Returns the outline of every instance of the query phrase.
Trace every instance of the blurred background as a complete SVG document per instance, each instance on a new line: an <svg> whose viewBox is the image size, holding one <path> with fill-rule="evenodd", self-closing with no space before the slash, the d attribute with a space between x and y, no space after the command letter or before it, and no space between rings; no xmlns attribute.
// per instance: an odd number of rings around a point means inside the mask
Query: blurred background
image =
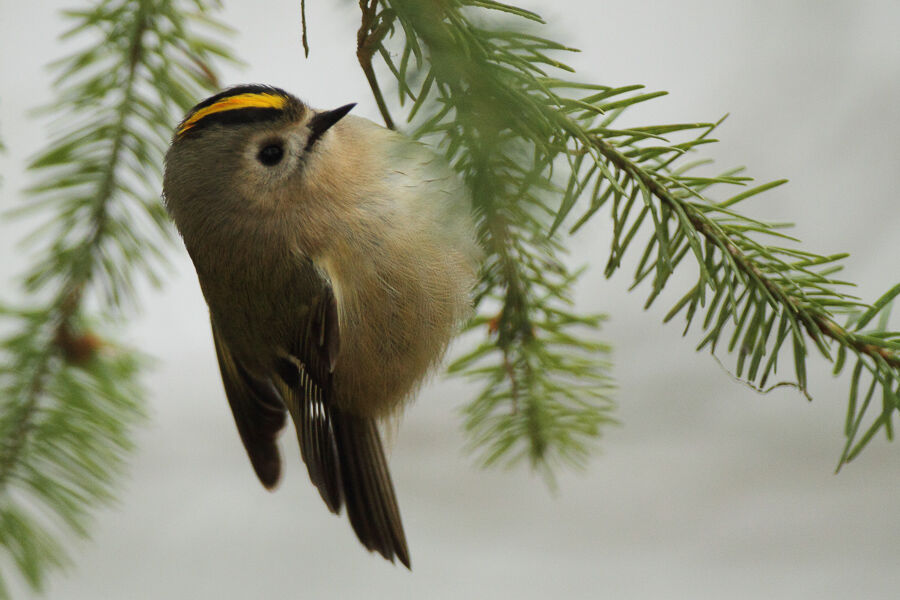
<svg viewBox="0 0 900 600"><path fill-rule="evenodd" d="M572 242L571 263L591 265L578 290L579 308L612 315L602 336L614 345L619 426L610 428L585 472L560 472L558 492L552 493L526 469L481 471L464 452L458 410L474 392L466 383L438 378L423 390L398 432L391 463L412 554L412 573L365 553L345 519L330 516L308 480L292 435L282 436L287 475L274 495L258 485L241 446L221 388L205 308L189 259L180 246L172 250L174 270L164 290L145 290L143 310L128 329L128 342L159 359L145 379L151 393L149 423L137 433L138 449L116 505L99 513L92 540L76 545L74 569L53 579L47 597L71 600L106 598L392 597L403 598L895 598L900 587L900 452L880 438L838 475L832 474L841 450L848 381L832 379L823 361L811 359L811 403L790 389L759 395L735 380L707 354L695 354L696 331L682 340L680 324L660 325L671 303L641 310L646 292L627 293L629 268L606 281L601 274L609 246L605 211ZM716 136L724 142L702 148L724 168L743 163L757 179L791 178L791 183L743 206L752 217L799 222L795 233L815 252L851 251L845 278L857 282L859 296L872 301L898 280L900 266L900 4L893 0L570 1L526 4L551 23L544 33L583 50L569 59L582 79L617 85L640 83L671 94L635 110L630 119L641 124L714 120L732 113ZM311 57L301 56L299 0L225 2L225 20L238 29L233 50L247 65L224 70L222 83L261 82L279 85L320 108L360 102L354 113L378 120L378 112L355 58L358 9L353 2L308 2ZM65 24L57 13L75 2L0 0L0 130L8 151L0 157L0 210L20 202L25 160L45 144L45 126L27 113L52 98L45 64L71 50L56 41ZM0 222L0 278L4 300L16 299L14 276L23 266L14 246L22 225Z"/></svg>

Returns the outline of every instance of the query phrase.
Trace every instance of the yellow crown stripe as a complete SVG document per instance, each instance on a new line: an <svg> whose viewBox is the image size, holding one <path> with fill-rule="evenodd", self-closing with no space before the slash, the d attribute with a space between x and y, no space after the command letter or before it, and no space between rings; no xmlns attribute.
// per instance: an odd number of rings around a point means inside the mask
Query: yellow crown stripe
<svg viewBox="0 0 900 600"><path fill-rule="evenodd" d="M209 115L222 112L247 108L267 108L282 109L287 101L283 96L269 93L245 93L224 98L208 106L201 108L191 115L178 129L177 135L181 135L192 127L198 122Z"/></svg>

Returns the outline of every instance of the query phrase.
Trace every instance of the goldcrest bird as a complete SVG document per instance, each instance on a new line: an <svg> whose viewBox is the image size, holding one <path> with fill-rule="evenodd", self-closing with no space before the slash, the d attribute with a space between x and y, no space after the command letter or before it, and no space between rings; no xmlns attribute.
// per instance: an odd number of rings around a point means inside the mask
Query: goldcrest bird
<svg viewBox="0 0 900 600"><path fill-rule="evenodd" d="M275 439L290 414L308 472L328 508L337 514L345 504L353 530L366 548L410 567L408 548L378 428L379 422L396 414L443 355L452 336L469 313L478 258L468 200L461 183L441 160L422 146L365 119L348 115L352 104L328 111L315 110L281 89L258 85L232 87L197 104L178 126L165 160L164 199L194 264L210 312L213 337L224 387L239 433L260 482L270 490L280 480L281 462Z"/></svg>

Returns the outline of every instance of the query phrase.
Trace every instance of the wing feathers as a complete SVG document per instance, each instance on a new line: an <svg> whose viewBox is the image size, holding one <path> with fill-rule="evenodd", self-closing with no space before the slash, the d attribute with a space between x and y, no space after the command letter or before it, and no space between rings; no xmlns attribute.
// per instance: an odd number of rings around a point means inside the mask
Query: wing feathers
<svg viewBox="0 0 900 600"><path fill-rule="evenodd" d="M322 390L312 382L305 369L301 368L299 376L302 398L297 402L299 419L294 419L302 457L307 467L311 481L316 485L324 502L333 513L339 513L342 503L342 494L340 478L338 452L327 407L323 401Z"/></svg>
<svg viewBox="0 0 900 600"><path fill-rule="evenodd" d="M285 411L283 403L271 382L253 378L236 360L218 333L214 322L212 327L215 346L224 387L240 436L258 478L267 489L272 489L280 479L281 462L276 440L278 434L285 424Z"/></svg>
<svg viewBox="0 0 900 600"><path fill-rule="evenodd" d="M373 419L355 416L339 409L333 401L332 374L340 347L337 307L330 287L322 280L321 293L310 299L306 316L294 346L273 365L271 380L262 381L251 376L234 357L213 324L213 332L224 385L241 438L260 481L269 489L276 484L280 475L280 459L275 440L285 421L285 407L294 421L301 453L311 479L329 510L338 514L345 503L350 522L358 538L367 549L378 552L392 563L396 557L405 566L410 567L409 553L393 486L376 424Z"/></svg>

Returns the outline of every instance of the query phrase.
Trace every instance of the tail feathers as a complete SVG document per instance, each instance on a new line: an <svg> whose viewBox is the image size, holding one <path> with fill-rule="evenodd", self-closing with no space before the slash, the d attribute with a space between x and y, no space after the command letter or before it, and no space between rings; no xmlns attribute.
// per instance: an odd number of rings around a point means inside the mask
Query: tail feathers
<svg viewBox="0 0 900 600"><path fill-rule="evenodd" d="M302 368L299 374L299 387L291 387L279 381L279 386L295 424L302 457L306 465L311 480L318 490L324 502L333 513L339 513L345 503L351 524L361 543L371 551L376 551L391 562L397 559L409 569L410 565L409 553L396 498L375 419L355 416L336 408L326 401L321 389L313 384Z"/></svg>
<svg viewBox="0 0 900 600"><path fill-rule="evenodd" d="M351 524L358 538L367 549L378 552L393 563L395 556L405 567L410 568L409 553L393 486L376 424L373 419L357 417L334 409L332 413L332 423L338 452L343 491Z"/></svg>

